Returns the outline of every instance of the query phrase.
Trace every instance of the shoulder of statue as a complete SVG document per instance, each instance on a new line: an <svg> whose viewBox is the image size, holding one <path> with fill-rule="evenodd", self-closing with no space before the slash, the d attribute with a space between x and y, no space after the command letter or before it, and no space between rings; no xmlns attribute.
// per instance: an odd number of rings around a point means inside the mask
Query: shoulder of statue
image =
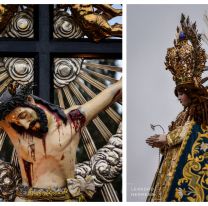
<svg viewBox="0 0 208 206"><path fill-rule="evenodd" d="M186 110L181 111L177 116L175 121L172 121L169 127L169 131L171 131L175 129L180 126L183 126L188 119L188 109L184 109Z"/></svg>
<svg viewBox="0 0 208 206"><path fill-rule="evenodd" d="M185 116L187 114L187 110L185 110L181 111L178 115L177 114L176 121L181 118Z"/></svg>
<svg viewBox="0 0 208 206"><path fill-rule="evenodd" d="M75 107L77 108L73 108L69 110L68 109L67 116L67 117L70 122L71 123L72 123L76 132L80 131L80 130L84 125L86 121L86 118L82 111L81 111L80 107Z"/></svg>

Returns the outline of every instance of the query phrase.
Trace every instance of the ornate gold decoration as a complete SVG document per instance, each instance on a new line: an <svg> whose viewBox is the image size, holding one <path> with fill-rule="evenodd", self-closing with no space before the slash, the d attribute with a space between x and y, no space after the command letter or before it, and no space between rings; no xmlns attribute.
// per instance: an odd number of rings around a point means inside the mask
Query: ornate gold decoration
<svg viewBox="0 0 208 206"><path fill-rule="evenodd" d="M183 176L182 178L178 180L178 187L175 192L175 196L176 200L181 201L181 200L183 196L187 196L187 199L192 202L202 202L206 199L204 191L208 189L208 184L207 180L208 176L208 163L207 165L208 159L208 143L206 143L208 138L207 131L207 129L203 131L203 134L199 134L192 147L191 153L188 154L188 158L186 163L183 169ZM183 187L184 182L188 186L184 187ZM205 162L205 165L201 164ZM191 196L188 194L192 194Z"/></svg>
<svg viewBox="0 0 208 206"><path fill-rule="evenodd" d="M108 4L69 4L67 5L59 5L60 8L70 8L74 21L78 24L84 33L91 39L96 42L98 42L102 39L113 36L118 37L122 37L122 25L117 23L113 25L111 25L107 22L111 19L117 16L121 16L122 14L122 10L113 8L112 5Z"/></svg>
<svg viewBox="0 0 208 206"><path fill-rule="evenodd" d="M9 23L11 19L17 11L18 9L18 5L10 5L0 4L0 32L2 32L6 27Z"/></svg>
<svg viewBox="0 0 208 206"><path fill-rule="evenodd" d="M192 128L195 123L194 121L187 121L185 125L181 128L179 127L175 129L176 132L180 138L184 140L181 146L177 146L177 145L173 147L168 149L167 154L165 154L165 158L161 167L158 174L156 181L156 185L153 192L152 196L149 201L166 201L167 196L169 192L175 173L180 157L182 154L186 145L188 139L191 133Z"/></svg>
<svg viewBox="0 0 208 206"><path fill-rule="evenodd" d="M68 188L67 187L57 188L34 188L26 186L20 185L17 188L16 195L21 198L28 200L37 201L84 201L85 199L83 195L84 194L81 194L77 197L72 197L72 196L69 192Z"/></svg>
<svg viewBox="0 0 208 206"><path fill-rule="evenodd" d="M176 129L168 133L167 138L167 142L169 146L171 146L175 145L179 143L181 143L182 140L180 136L179 136L183 127L184 126L181 126Z"/></svg>
<svg viewBox="0 0 208 206"><path fill-rule="evenodd" d="M171 165L171 169L172 169L170 173L169 172L170 176L168 180L168 182L167 180L163 189L163 193L161 197L162 198L161 201L165 201L168 195L170 188L170 187L172 184L172 183L176 170L179 160L184 150L191 133L193 127L195 123L195 121L191 120L193 121L188 121L184 126L181 132L181 135L183 135L183 141L179 150L176 158L174 162L174 165ZM164 185L164 183L162 182L160 182L160 185Z"/></svg>
<svg viewBox="0 0 208 206"><path fill-rule="evenodd" d="M201 87L201 75L205 68L206 58L205 50L201 46L201 36L197 32L196 23L190 23L189 17L186 18L182 13L181 20L181 28L177 27L177 34L178 38L174 42L174 47L168 49L166 59L165 65L167 70L170 70L173 76L173 80L175 81L177 86L187 84L191 84L197 87Z"/></svg>

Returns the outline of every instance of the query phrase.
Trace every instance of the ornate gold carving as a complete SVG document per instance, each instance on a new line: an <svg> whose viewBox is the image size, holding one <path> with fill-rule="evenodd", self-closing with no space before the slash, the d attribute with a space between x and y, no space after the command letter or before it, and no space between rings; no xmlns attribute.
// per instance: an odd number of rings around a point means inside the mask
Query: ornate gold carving
<svg viewBox="0 0 208 206"><path fill-rule="evenodd" d="M16 195L21 198L28 200L43 201L64 201L68 200L73 199L71 195L70 195L67 187L59 188L31 188L27 186L19 185L17 188Z"/></svg>
<svg viewBox="0 0 208 206"><path fill-rule="evenodd" d="M122 25L117 23L111 26L108 22L108 21L114 17L123 15L122 14L122 10L113 8L112 5L108 4L70 4L66 5L59 5L59 7L64 8L70 8L73 17L75 21L80 27L85 34L91 39L96 42L98 42L102 39L113 36L118 37L122 37Z"/></svg>
<svg viewBox="0 0 208 206"><path fill-rule="evenodd" d="M197 32L196 27L196 23L192 24L190 23L189 18L190 17L186 18L182 13L181 22L181 28L177 27L177 34L178 38L174 42L174 47L168 49L166 59L165 65L167 70L170 70L173 76L173 79L176 83L176 85L187 84L192 84L198 88L201 84L201 75L205 68L206 58L205 50L201 48L201 36Z"/></svg>
<svg viewBox="0 0 208 206"><path fill-rule="evenodd" d="M18 5L10 5L0 4L0 32L2 32L6 27L10 21L11 19L17 11L18 9Z"/></svg>

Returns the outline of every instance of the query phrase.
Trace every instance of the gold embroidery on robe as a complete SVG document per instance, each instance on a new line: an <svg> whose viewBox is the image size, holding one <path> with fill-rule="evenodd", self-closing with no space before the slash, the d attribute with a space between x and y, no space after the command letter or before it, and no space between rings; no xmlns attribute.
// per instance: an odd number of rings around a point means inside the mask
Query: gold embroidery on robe
<svg viewBox="0 0 208 206"><path fill-rule="evenodd" d="M161 168L157 177L156 184L151 201L165 201L171 185L177 165L177 164L185 146L188 138L189 138L191 131L192 128L195 122L193 121L188 121L183 125L185 126L179 126L168 134L169 140L169 145L172 147L169 147L164 157L164 159ZM181 141L183 141L182 144L177 144ZM175 134L176 136L172 135Z"/></svg>
<svg viewBox="0 0 208 206"><path fill-rule="evenodd" d="M204 197L206 196L205 191L208 191L208 143L206 143L208 138L208 129L204 129L202 128L203 133L206 133L204 134L198 133L198 136L195 141L192 147L191 151L192 152L188 154L188 160L184 167L183 168L182 178L179 179L177 184L178 186L176 189L175 193L175 197L177 201L181 201L181 200L185 195L187 199L187 200L191 202L199 202L208 201L208 197ZM185 182L187 186L187 187L182 186Z"/></svg>

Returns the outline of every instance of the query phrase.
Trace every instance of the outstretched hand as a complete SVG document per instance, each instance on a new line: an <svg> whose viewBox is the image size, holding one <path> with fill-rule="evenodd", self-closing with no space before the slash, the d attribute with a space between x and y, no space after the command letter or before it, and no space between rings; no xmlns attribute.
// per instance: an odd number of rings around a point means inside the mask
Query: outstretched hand
<svg viewBox="0 0 208 206"><path fill-rule="evenodd" d="M146 139L146 143L154 148L154 147L161 148L162 148L167 145L167 142L166 135L163 134L159 135L156 134L156 135L150 137Z"/></svg>

